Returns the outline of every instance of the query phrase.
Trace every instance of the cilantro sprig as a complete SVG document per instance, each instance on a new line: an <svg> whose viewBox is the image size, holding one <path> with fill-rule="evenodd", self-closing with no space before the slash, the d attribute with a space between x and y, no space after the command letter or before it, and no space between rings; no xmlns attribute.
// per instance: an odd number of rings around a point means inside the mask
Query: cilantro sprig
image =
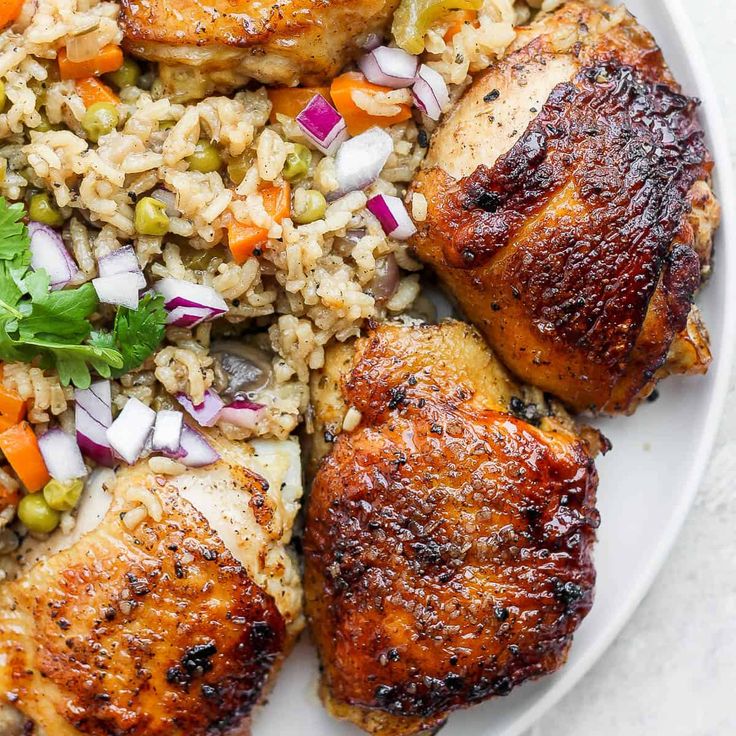
<svg viewBox="0 0 736 736"><path fill-rule="evenodd" d="M86 389L90 384L92 370L104 378L116 377L138 367L152 354L163 338L166 316L162 296L145 295L137 310L118 308L112 331L93 331L89 319L99 306L95 288L89 282L77 288L51 291L48 274L42 269L32 271L29 233L22 220L25 213L20 203L10 205L0 196L0 360L30 362L39 360L44 368L55 368L63 384Z"/></svg>

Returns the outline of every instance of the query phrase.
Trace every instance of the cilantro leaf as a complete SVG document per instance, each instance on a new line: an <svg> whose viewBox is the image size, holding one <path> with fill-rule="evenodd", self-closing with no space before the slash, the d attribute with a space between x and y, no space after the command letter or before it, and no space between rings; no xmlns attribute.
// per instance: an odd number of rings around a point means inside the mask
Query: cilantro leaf
<svg viewBox="0 0 736 736"><path fill-rule="evenodd" d="M8 206L4 199L0 197L0 259L7 261L16 261L23 262L26 266L30 264L31 257L30 248L30 238L27 229L21 220L25 213L22 203L16 203Z"/></svg>
<svg viewBox="0 0 736 736"><path fill-rule="evenodd" d="M98 305L97 293L91 283L87 283L76 289L37 293L28 288L33 299L31 314L24 318L20 324L19 331L20 337L26 339L36 337L55 341L62 340L76 343L80 343L89 336L91 329L88 319L96 309ZM45 280L48 281L48 276L44 273ZM31 280L27 277L26 284Z"/></svg>

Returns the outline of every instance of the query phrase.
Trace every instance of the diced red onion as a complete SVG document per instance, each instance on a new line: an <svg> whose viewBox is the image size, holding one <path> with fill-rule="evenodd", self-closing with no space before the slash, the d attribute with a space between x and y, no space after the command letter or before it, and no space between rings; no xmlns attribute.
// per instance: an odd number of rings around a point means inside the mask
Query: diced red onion
<svg viewBox="0 0 736 736"><path fill-rule="evenodd" d="M138 308L140 291L138 273L119 273L114 275L101 277L91 280L100 302L127 307L134 310Z"/></svg>
<svg viewBox="0 0 736 736"><path fill-rule="evenodd" d="M341 145L337 153L335 161L335 174L338 184L338 189L330 195L331 200L352 191L364 189L376 180L393 150L393 141L390 135L380 128L374 127L352 138Z"/></svg>
<svg viewBox="0 0 736 736"><path fill-rule="evenodd" d="M151 193L151 197L161 202L165 205L165 212L170 217L179 217L181 213L177 207L176 196L175 194L165 189L160 188L155 190Z"/></svg>
<svg viewBox="0 0 736 736"><path fill-rule="evenodd" d="M170 454L178 453L180 449L181 437L183 426L183 415L180 411L162 410L156 413L156 418L151 445L152 450L157 451L163 451Z"/></svg>
<svg viewBox="0 0 736 736"><path fill-rule="evenodd" d="M138 279L138 288L143 290L146 286L146 282L133 247L131 246L124 246L102 257L98 261L99 277L104 277L111 276L123 273L133 273L137 275Z"/></svg>
<svg viewBox="0 0 736 736"><path fill-rule="evenodd" d="M371 285L371 292L377 303L383 304L389 300L395 293L400 283L400 271L394 254L391 253L387 256L377 259L375 267L375 275Z"/></svg>
<svg viewBox="0 0 736 736"><path fill-rule="evenodd" d="M118 416L107 430L106 435L108 442L115 452L129 464L135 463L143 450L155 421L156 413L136 398L130 397Z"/></svg>
<svg viewBox="0 0 736 736"><path fill-rule="evenodd" d="M52 478L61 482L65 482L84 477L89 473L85 464L77 442L74 437L57 428L48 431L38 439L38 445L48 471Z"/></svg>
<svg viewBox="0 0 736 736"><path fill-rule="evenodd" d="M367 51L370 51L376 48L382 44L383 38L380 34L374 33L369 33L366 37L364 41L359 46Z"/></svg>
<svg viewBox="0 0 736 736"><path fill-rule="evenodd" d="M44 269L49 276L51 288L55 290L60 289L76 277L80 273L77 265L68 252L59 233L52 228L37 222L29 222L28 229L30 237L31 265L34 270Z"/></svg>
<svg viewBox="0 0 736 736"><path fill-rule="evenodd" d="M412 236L417 230L407 211L405 206L400 198L393 196L380 194L368 200L366 207L374 214L381 224L386 234L398 240L405 240Z"/></svg>
<svg viewBox="0 0 736 736"><path fill-rule="evenodd" d="M358 63L359 67L367 79L372 83L397 89L411 86L415 81L418 65L418 57L414 56L399 48L379 46L361 58Z"/></svg>
<svg viewBox="0 0 736 736"><path fill-rule="evenodd" d="M213 463L220 459L220 456L207 441L203 435L185 424L182 431L181 439L180 452L178 458L179 462L189 467L202 467Z"/></svg>
<svg viewBox="0 0 736 736"><path fill-rule="evenodd" d="M306 106L297 116L296 121L303 132L322 153L331 156L348 137L345 120L325 98L318 94L313 96Z"/></svg>
<svg viewBox="0 0 736 736"><path fill-rule="evenodd" d="M112 423L111 398L111 387L109 381L101 381L91 385L88 389L76 389L75 394L75 419L77 442L84 455L101 465L113 467L115 463L112 449L106 437L106 431Z"/></svg>
<svg viewBox="0 0 736 736"><path fill-rule="evenodd" d="M179 326L192 327L202 322L211 320L227 312L227 304L215 290L209 287L174 278L165 278L154 284L153 289L164 297L165 307L169 313L167 323Z"/></svg>
<svg viewBox="0 0 736 736"><path fill-rule="evenodd" d="M422 64L418 70L417 77L412 89L412 93L417 107L433 120L438 120L442 112L449 105L449 94L447 86L442 76L429 66Z"/></svg>
<svg viewBox="0 0 736 736"><path fill-rule="evenodd" d="M261 404L242 399L236 399L225 407L220 413L219 420L221 420L245 429L255 429L258 419L262 416L265 406Z"/></svg>
<svg viewBox="0 0 736 736"><path fill-rule="evenodd" d="M203 401L199 405L194 405L190 397L183 393L179 393L175 396L181 405L200 426L209 427L213 426L218 420L221 412L225 405L223 401L220 397L214 390L209 389L205 392Z"/></svg>

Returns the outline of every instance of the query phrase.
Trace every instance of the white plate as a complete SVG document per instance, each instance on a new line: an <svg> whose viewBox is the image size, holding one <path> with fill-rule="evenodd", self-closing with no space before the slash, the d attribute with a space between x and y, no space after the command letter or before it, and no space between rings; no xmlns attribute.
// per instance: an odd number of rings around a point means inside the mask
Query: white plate
<svg viewBox="0 0 736 736"><path fill-rule="evenodd" d="M736 202L726 136L716 96L679 0L631 0L626 4L655 35L685 92L703 99L701 114L716 163L716 191L725 205L723 222L716 245L714 274L698 298L713 340L714 363L707 377L673 378L660 384L660 401L642 406L634 417L609 420L599 423L615 449L598 463L601 479L598 497L602 520L596 554L598 577L595 606L575 637L568 663L556 674L517 689L511 694L452 715L441 736L518 736L575 685L613 640L645 594L674 542L699 485L711 451L726 392L736 331L736 299L730 297L736 287L736 255L730 247L736 238L731 205ZM306 636L283 669L268 705L255 716L254 736L349 736L361 733L357 729L329 718L320 706L316 692L318 672L315 656Z"/></svg>

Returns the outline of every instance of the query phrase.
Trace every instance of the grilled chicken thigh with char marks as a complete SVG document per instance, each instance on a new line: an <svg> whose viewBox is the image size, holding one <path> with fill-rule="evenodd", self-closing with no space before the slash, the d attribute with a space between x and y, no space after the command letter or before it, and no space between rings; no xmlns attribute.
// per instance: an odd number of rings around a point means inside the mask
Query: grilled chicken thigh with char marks
<svg viewBox="0 0 736 736"><path fill-rule="evenodd" d="M598 519L595 503L597 480L591 448L599 438L591 432L590 444L577 435L569 418L530 401L541 393L521 390L496 360L473 327L456 321L435 325L374 327L364 338L327 350L325 368L312 379L315 422L314 460L319 463L309 501L304 541L306 610L323 666L322 696L333 715L349 719L369 732L386 736L423 733L443 723L450 711L507 692L524 681L554 671L564 663L575 629L591 607L595 574L590 556Z"/></svg>
<svg viewBox="0 0 736 736"><path fill-rule="evenodd" d="M433 136L429 152L412 189L426 196L430 211L413 242L416 253L433 267L502 360L520 379L555 394L576 411L629 412L669 373L704 373L710 362L708 336L691 301L710 262L711 238L720 212L709 185L712 165L696 115L697 101L682 95L653 39L624 8L572 1L520 31L511 54L479 76Z"/></svg>
<svg viewBox="0 0 736 736"><path fill-rule="evenodd" d="M58 531L46 541L25 540L19 552L17 578L0 586L0 729L4 736L22 736L32 722L39 736L223 736L247 734L249 714L274 669L291 646L302 625L300 580L297 566L287 548L301 493L299 450L296 441L255 441L247 445L212 437L223 459L214 465L172 477L155 475L144 461L116 473L104 471L97 483L89 483L75 530L66 535Z"/></svg>

